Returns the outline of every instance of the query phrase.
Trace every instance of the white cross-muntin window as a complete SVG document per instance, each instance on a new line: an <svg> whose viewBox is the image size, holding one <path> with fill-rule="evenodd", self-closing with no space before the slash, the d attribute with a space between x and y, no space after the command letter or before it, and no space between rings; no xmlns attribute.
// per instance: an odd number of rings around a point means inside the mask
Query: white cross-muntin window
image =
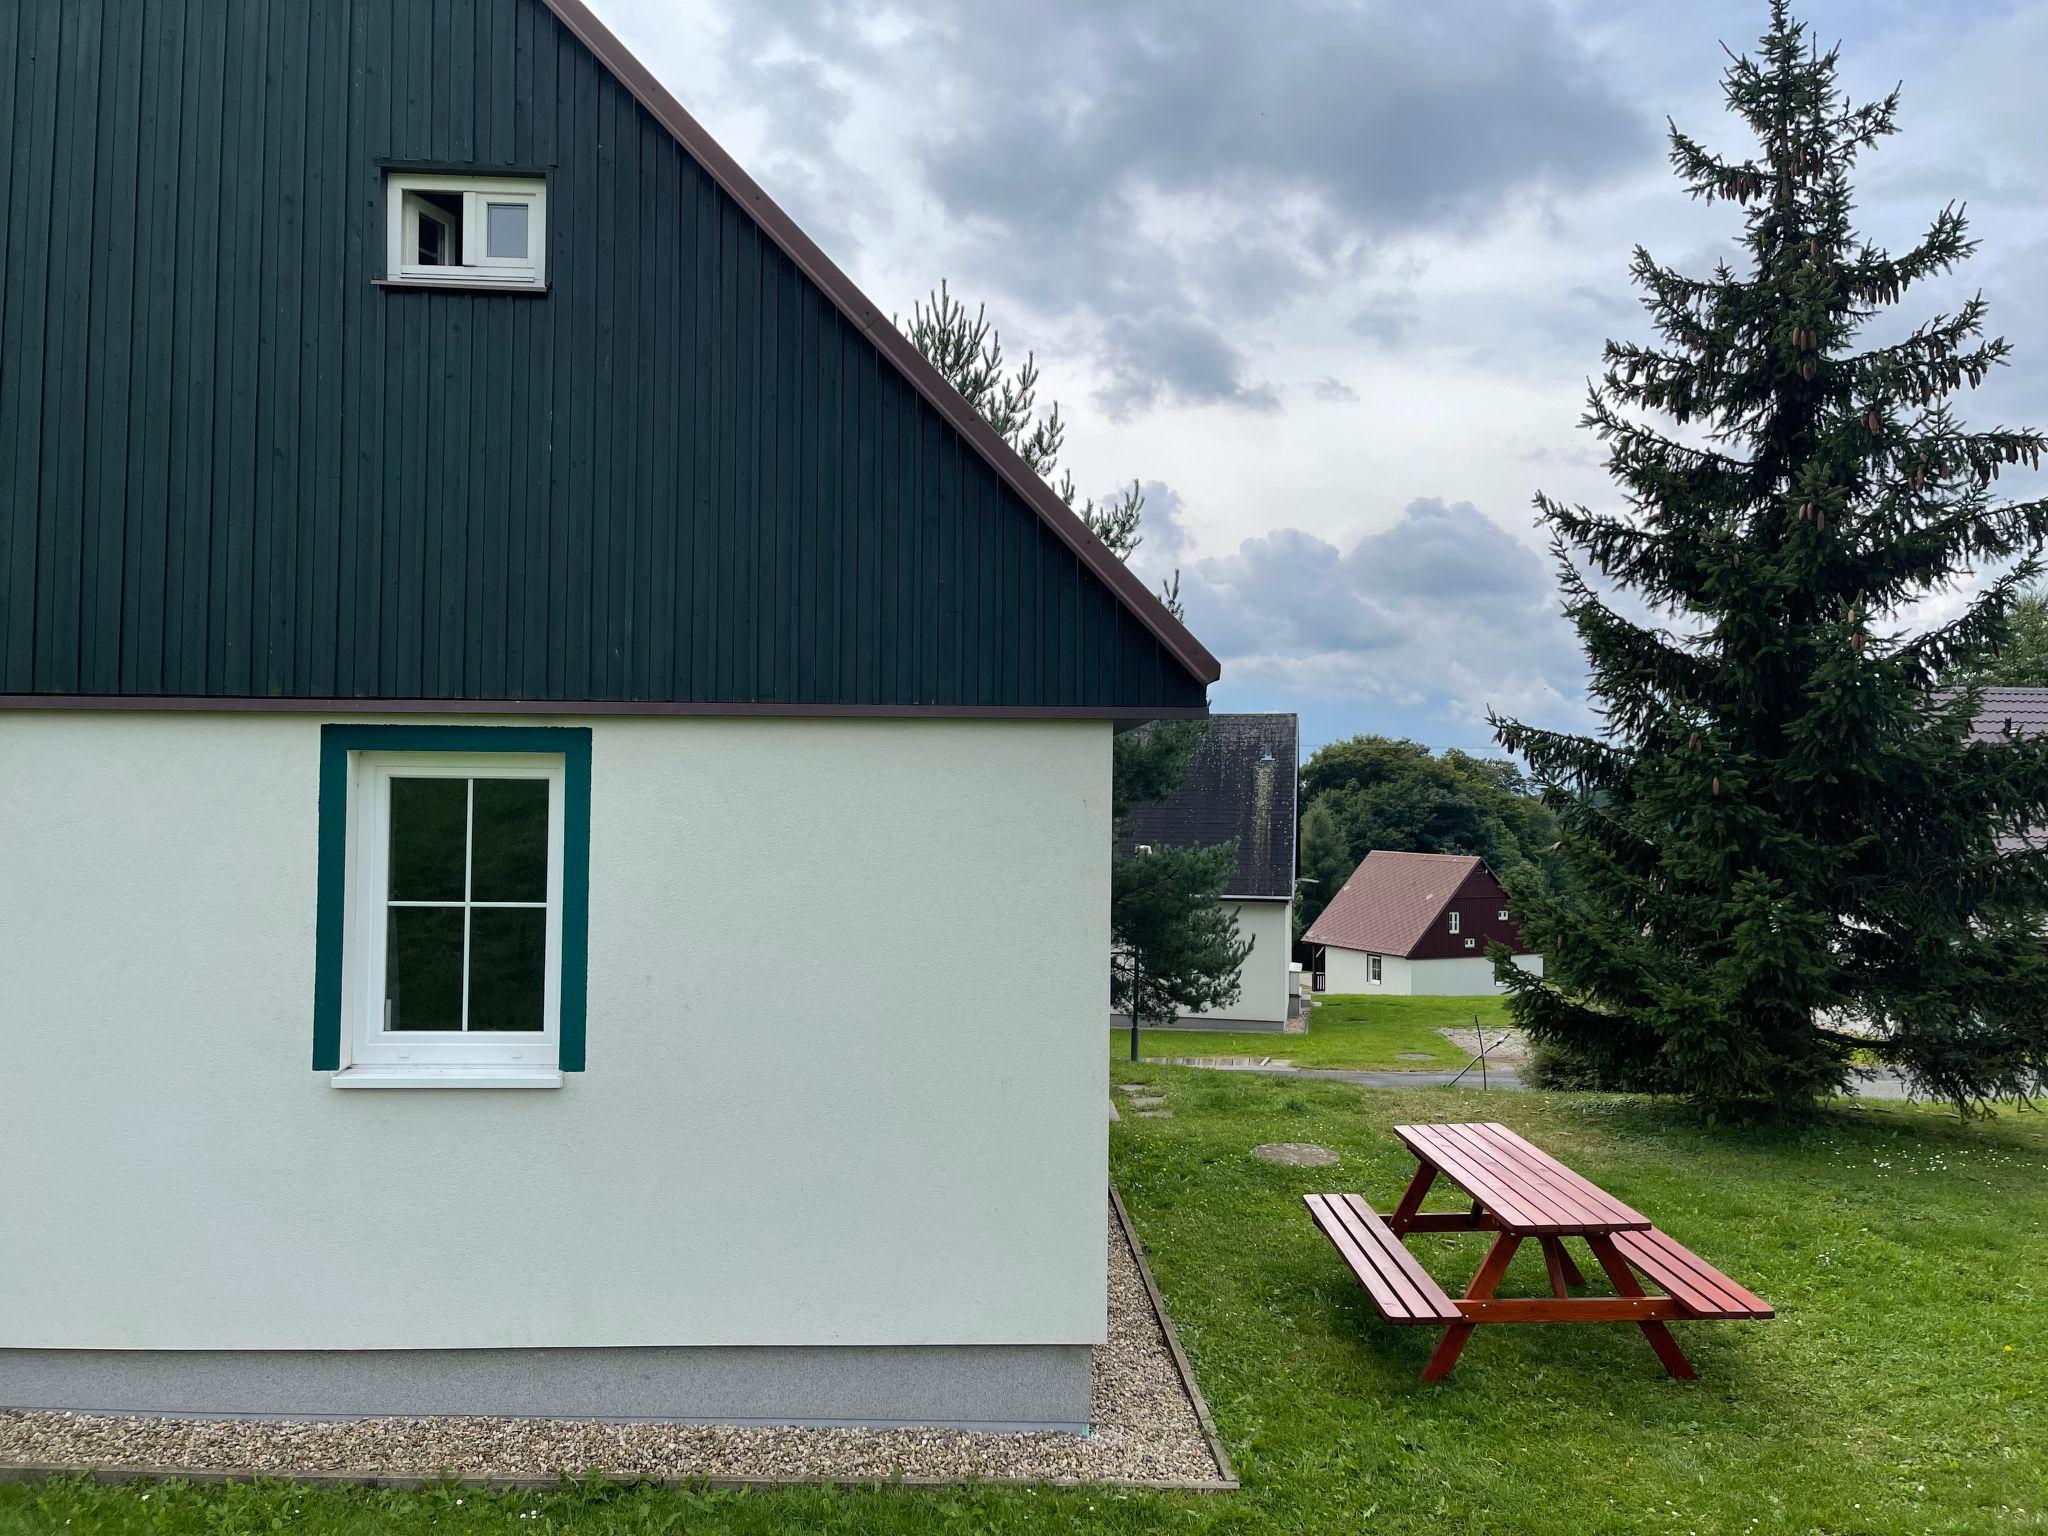
<svg viewBox="0 0 2048 1536"><path fill-rule="evenodd" d="M536 1066L554 1064L559 1050L562 905L564 764L560 756L499 753L461 754L395 752L359 754L355 773L350 910L353 1061L366 1066Z"/></svg>

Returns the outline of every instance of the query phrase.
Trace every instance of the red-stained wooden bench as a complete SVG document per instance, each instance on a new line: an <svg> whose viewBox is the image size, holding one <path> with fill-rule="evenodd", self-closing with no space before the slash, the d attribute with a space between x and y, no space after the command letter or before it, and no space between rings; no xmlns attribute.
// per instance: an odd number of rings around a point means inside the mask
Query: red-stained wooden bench
<svg viewBox="0 0 2048 1536"><path fill-rule="evenodd" d="M1770 1305L1673 1240L1643 1216L1503 1125L1481 1123L1395 1127L1419 1165L1396 1209L1384 1219L1355 1194L1305 1195L1308 1210L1390 1324L1445 1326L1445 1335L1422 1373L1425 1381L1439 1380L1450 1372L1476 1325L1546 1322L1635 1322L1672 1376L1690 1380L1696 1373L1665 1325L1672 1321L1762 1319L1774 1316ZM1497 1237L1463 1296L1450 1297L1403 1246L1408 1232L1492 1231ZM1499 1298L1495 1292L1519 1246L1531 1237L1541 1245L1552 1293L1547 1299ZM1584 1241L1609 1281L1613 1296L1574 1296L1587 1283L1563 1244L1568 1237ZM1423 1213L1419 1208L1439 1176L1471 1197L1467 1212ZM1637 1272L1656 1285L1661 1294L1645 1292Z"/></svg>

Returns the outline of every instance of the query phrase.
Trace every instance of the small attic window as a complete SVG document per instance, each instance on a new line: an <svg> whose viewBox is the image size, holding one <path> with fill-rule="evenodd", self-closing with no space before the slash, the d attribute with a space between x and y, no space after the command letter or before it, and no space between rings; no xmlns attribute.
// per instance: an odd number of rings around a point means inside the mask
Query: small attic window
<svg viewBox="0 0 2048 1536"><path fill-rule="evenodd" d="M387 175L387 283L538 290L544 288L546 184L537 178L497 178L394 172Z"/></svg>

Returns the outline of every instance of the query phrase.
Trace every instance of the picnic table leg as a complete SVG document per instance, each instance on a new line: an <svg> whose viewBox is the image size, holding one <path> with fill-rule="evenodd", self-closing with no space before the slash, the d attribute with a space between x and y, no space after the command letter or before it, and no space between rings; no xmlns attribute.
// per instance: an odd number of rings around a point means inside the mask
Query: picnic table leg
<svg viewBox="0 0 2048 1536"><path fill-rule="evenodd" d="M1539 1238L1554 1296L1562 1298L1568 1296L1570 1288L1584 1286L1586 1282L1583 1275L1564 1248L1561 1238L1544 1236Z"/></svg>
<svg viewBox="0 0 2048 1536"><path fill-rule="evenodd" d="M1417 1214L1435 1179L1438 1171L1434 1164L1419 1160L1419 1165L1396 1208L1387 1221L1387 1225L1398 1236L1406 1233L1413 1217Z"/></svg>
<svg viewBox="0 0 2048 1536"><path fill-rule="evenodd" d="M1617 1295L1625 1297L1641 1297L1646 1294L1610 1236L1603 1234L1588 1234L1586 1241L1612 1283ZM1682 1380L1696 1379L1696 1372L1666 1326L1662 1322L1647 1321L1637 1324L1671 1377Z"/></svg>
<svg viewBox="0 0 2048 1536"><path fill-rule="evenodd" d="M1496 1239L1481 1267L1465 1293L1466 1299L1491 1299L1522 1239L1518 1234L1502 1232ZM1421 1381L1432 1382L1443 1379L1452 1369L1476 1326L1468 1321L1448 1325L1442 1339L1422 1372Z"/></svg>

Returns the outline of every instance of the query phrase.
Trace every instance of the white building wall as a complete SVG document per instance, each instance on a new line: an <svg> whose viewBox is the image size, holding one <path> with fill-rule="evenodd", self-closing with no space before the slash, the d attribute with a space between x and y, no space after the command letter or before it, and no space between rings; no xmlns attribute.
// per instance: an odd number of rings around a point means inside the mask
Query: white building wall
<svg viewBox="0 0 2048 1536"><path fill-rule="evenodd" d="M1370 984L1368 957L1366 952L1325 946L1323 952L1324 992L1336 994L1365 993L1376 989Z"/></svg>
<svg viewBox="0 0 2048 1536"><path fill-rule="evenodd" d="M1245 899L1233 904L1240 935L1254 939L1254 948L1240 969L1240 993L1236 1002L1216 1010L1192 1012L1181 1015L1183 1021L1220 1022L1233 1021L1283 1023L1287 1017L1292 934L1291 902Z"/></svg>
<svg viewBox="0 0 2048 1536"><path fill-rule="evenodd" d="M1326 993L1374 993L1403 996L1414 995L1476 996L1504 991L1494 979L1491 962L1482 956L1412 960L1396 956L1383 956L1380 983L1371 983L1368 952L1329 947L1325 949ZM1542 974L1542 957L1533 954L1514 956L1514 964L1537 975Z"/></svg>
<svg viewBox="0 0 2048 1536"><path fill-rule="evenodd" d="M1102 957L1108 946L1110 727L1102 722L555 720L594 727L587 1068L559 1090L335 1090L311 1062L319 723L311 715L0 714L0 1162L7 1186L0 1258L0 1347L279 1349L742 1344L1096 1343L1104 1334ZM976 957L972 1005L931 983L927 957L941 949Z"/></svg>

